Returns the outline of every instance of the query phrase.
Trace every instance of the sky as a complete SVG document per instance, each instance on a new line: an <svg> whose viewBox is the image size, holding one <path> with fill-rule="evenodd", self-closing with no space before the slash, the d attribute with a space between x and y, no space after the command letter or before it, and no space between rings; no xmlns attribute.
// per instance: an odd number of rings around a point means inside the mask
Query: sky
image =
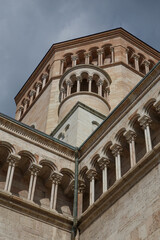
<svg viewBox="0 0 160 240"><path fill-rule="evenodd" d="M154 48L160 51L160 13L159 15L160 4L160 0L73 0L0 0L0 87L0 112L14 118L16 107L13 99L49 49L54 43L88 35L115 28L122 27Z"/></svg>

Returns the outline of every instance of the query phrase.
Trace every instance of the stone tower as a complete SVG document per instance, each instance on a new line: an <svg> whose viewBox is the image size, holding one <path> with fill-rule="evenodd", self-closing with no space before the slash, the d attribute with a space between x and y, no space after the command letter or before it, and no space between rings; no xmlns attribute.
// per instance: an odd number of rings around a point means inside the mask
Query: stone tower
<svg viewBox="0 0 160 240"><path fill-rule="evenodd" d="M83 240L158 240L160 235L160 183L160 67L160 53L123 29L119 28L112 30L55 44L54 43L27 81L15 97L16 107L16 120L0 113L0 238L18 240L33 239L42 240L55 239L68 240L72 239Z"/></svg>

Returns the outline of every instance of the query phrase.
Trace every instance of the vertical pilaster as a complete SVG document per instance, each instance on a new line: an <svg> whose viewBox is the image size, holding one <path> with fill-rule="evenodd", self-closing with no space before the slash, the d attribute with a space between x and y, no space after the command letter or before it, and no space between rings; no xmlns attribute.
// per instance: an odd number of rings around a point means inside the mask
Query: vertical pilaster
<svg viewBox="0 0 160 240"><path fill-rule="evenodd" d="M85 64L90 64L90 60L91 52L86 52L84 53L85 59Z"/></svg>
<svg viewBox="0 0 160 240"><path fill-rule="evenodd" d="M76 66L77 65L78 55L72 55L71 57L72 63L72 67Z"/></svg>
<svg viewBox="0 0 160 240"><path fill-rule="evenodd" d="M83 209L83 196L85 188L85 186L84 182L80 181L79 180L78 193L78 218L82 215Z"/></svg>
<svg viewBox="0 0 160 240"><path fill-rule="evenodd" d="M88 76L88 91L91 92L92 90L92 82L93 76Z"/></svg>
<svg viewBox="0 0 160 240"><path fill-rule="evenodd" d="M80 92L80 88L81 80L81 76L76 76L77 84L77 92Z"/></svg>
<svg viewBox="0 0 160 240"><path fill-rule="evenodd" d="M111 55L111 63L114 63L115 61L115 56L114 47L112 46L110 47Z"/></svg>
<svg viewBox="0 0 160 240"><path fill-rule="evenodd" d="M48 75L49 74L43 74L41 78L42 80L42 89L45 87Z"/></svg>

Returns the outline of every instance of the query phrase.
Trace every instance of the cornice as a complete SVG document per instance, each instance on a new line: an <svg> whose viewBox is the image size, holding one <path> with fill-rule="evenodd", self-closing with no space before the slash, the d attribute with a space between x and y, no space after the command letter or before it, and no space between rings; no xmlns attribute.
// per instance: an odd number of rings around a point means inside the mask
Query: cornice
<svg viewBox="0 0 160 240"><path fill-rule="evenodd" d="M74 162L74 154L75 148L57 139L37 130L30 127L24 124L2 114L0 114L0 130L10 133L10 134L22 139L25 141L38 146L48 151L60 156L64 157L64 158Z"/></svg>
<svg viewBox="0 0 160 240"><path fill-rule="evenodd" d="M0 193L0 205L13 211L17 212L26 216L31 217L39 221L41 221L47 224L48 225L49 224L53 226L57 227L65 231L70 232L71 232L72 225L73 223L73 219L72 217L68 217L58 213L56 211L52 211L48 209L42 207L38 205L31 201L26 200L19 197L17 197L13 195L1 190Z"/></svg>
<svg viewBox="0 0 160 240"><path fill-rule="evenodd" d="M78 227L80 230L80 232L82 232L87 228L96 220L108 209L119 199L131 189L138 182L144 177L154 168L159 164L160 164L160 143L154 147L152 151L148 152L138 163L125 174L124 174L120 180L116 181L112 187L107 190L107 192L103 193L82 215L78 221Z"/></svg>

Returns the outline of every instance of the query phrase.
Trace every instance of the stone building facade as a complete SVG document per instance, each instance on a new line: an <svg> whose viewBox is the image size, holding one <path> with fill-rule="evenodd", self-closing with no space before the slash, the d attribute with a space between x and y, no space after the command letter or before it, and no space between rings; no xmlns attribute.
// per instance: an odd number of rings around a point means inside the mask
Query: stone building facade
<svg viewBox="0 0 160 240"><path fill-rule="evenodd" d="M0 113L0 239L25 240L31 239L38 240L76 239L83 240L158 240L160 236L160 84L160 53L122 28L108 31L51 45L52 46L16 96L15 101L17 106L15 120Z"/></svg>

